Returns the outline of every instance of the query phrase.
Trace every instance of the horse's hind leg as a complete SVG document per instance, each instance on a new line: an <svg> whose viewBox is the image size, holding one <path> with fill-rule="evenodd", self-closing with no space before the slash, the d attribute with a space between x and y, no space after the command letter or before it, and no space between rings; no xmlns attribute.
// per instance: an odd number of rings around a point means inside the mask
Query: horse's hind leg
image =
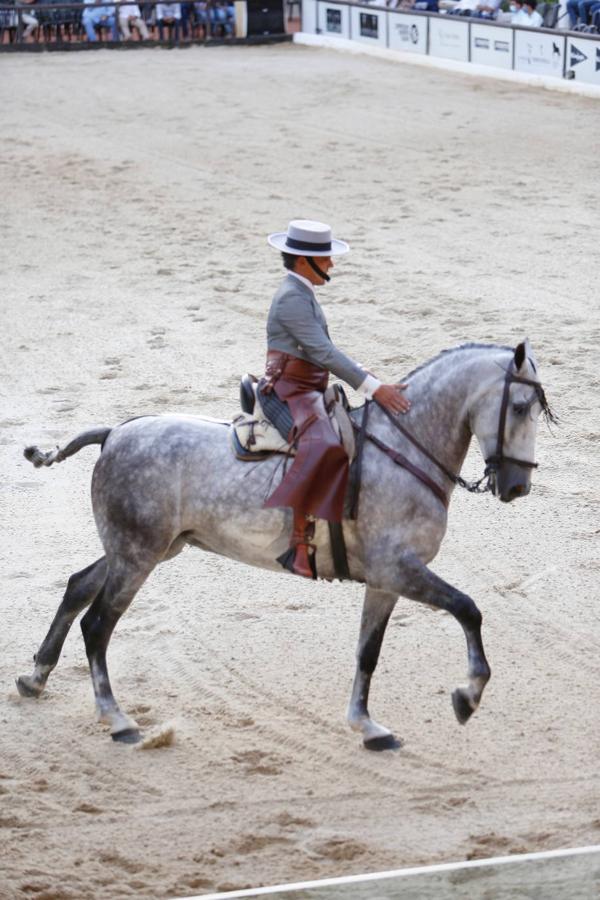
<svg viewBox="0 0 600 900"><path fill-rule="evenodd" d="M138 724L123 712L114 698L109 678L106 660L107 648L113 631L120 617L126 610L154 566L141 570L134 564L120 559L113 569L112 564L103 589L83 618L81 624L94 690L97 712L99 721L110 726L110 732L114 740L132 743L141 740Z"/></svg>
<svg viewBox="0 0 600 900"><path fill-rule="evenodd" d="M49 676L58 661L65 640L72 624L79 613L93 602L101 590L106 578L107 572L106 559L102 557L87 568L72 575L69 579L66 591L48 632L35 657L35 667L32 676L20 676L16 682L19 693L24 696L37 698L42 692Z"/></svg>
<svg viewBox="0 0 600 900"><path fill-rule="evenodd" d="M401 745L390 731L370 718L367 706L371 678L377 664L386 627L397 600L397 595L367 587L362 613L359 642L357 650L357 666L352 693L347 713L347 719L352 729L362 732L364 745L367 749L376 750L395 749Z"/></svg>

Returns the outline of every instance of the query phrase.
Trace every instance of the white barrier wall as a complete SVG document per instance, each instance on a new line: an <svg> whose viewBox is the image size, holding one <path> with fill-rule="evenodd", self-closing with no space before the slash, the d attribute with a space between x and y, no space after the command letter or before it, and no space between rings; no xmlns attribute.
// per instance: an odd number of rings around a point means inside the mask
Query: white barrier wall
<svg viewBox="0 0 600 900"><path fill-rule="evenodd" d="M429 55L465 62L469 60L469 23L461 18L447 15L438 17L431 17L429 21Z"/></svg>
<svg viewBox="0 0 600 900"><path fill-rule="evenodd" d="M575 80L600 87L600 37L543 29L530 29L473 20L444 14L401 12L372 5L336 0L302 0L302 32L340 38L372 46L504 70L510 70L553 78Z"/></svg>

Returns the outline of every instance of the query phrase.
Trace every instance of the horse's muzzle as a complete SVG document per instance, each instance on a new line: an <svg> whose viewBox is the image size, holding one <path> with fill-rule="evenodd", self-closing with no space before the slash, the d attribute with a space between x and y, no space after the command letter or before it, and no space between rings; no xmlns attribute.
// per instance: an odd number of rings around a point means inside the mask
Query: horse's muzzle
<svg viewBox="0 0 600 900"><path fill-rule="evenodd" d="M513 463L508 462L504 462L491 479L491 488L493 493L503 502L508 503L514 500L528 495L531 488L531 471Z"/></svg>

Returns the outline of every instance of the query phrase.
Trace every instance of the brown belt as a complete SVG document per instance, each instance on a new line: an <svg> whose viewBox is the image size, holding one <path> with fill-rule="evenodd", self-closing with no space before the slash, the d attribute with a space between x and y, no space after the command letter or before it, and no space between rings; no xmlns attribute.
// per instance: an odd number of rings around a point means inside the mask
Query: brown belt
<svg viewBox="0 0 600 900"><path fill-rule="evenodd" d="M272 350L267 352L266 373L266 379L261 386L261 390L265 393L270 393L278 380L284 375L287 380L300 382L319 391L324 391L327 385L328 377L328 371L309 362L279 351Z"/></svg>

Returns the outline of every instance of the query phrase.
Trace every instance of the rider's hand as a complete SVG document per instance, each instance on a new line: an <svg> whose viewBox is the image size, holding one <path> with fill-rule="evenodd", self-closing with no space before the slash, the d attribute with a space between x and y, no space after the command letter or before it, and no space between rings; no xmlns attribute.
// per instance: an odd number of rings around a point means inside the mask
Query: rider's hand
<svg viewBox="0 0 600 900"><path fill-rule="evenodd" d="M373 397L384 407L393 413L407 413L411 405L409 400L402 393L409 385L405 383L403 384L383 384L374 392Z"/></svg>

